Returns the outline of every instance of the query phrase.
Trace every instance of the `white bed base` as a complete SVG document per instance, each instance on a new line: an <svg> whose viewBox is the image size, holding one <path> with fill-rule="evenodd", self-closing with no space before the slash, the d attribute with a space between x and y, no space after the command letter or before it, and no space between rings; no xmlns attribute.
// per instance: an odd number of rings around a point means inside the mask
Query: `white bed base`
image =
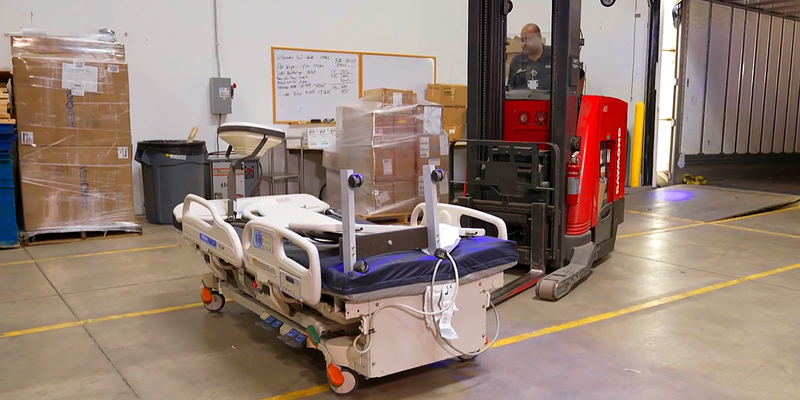
<svg viewBox="0 0 800 400"><path fill-rule="evenodd" d="M489 293L503 286L503 272L498 273L460 285L452 326L460 338L446 342L422 316L397 308L386 308L385 304L403 304L421 310L424 305L424 294L391 297L368 301L349 301L332 295L323 300L319 256L317 249L310 241L269 218L254 218L245 225L241 242L235 230L222 216L225 211L213 203L194 195L188 195L182 207L182 240L202 252L212 273L203 276L203 286L234 300L257 314L264 321L272 317L283 322L280 333L284 334L293 329L307 336L312 329L322 338L317 344L310 337L305 340L305 346L318 349L325 355L332 390L340 394L355 389L356 374L369 378L376 378L460 356L462 352L479 352L487 343L486 324ZM441 221L460 227L460 216L467 215L495 225L502 238L506 238L506 227L503 220L482 212L454 205L438 204ZM286 256L283 245L284 238L306 250L309 260L308 268L297 263ZM354 340L368 329L372 313L383 304L383 309L371 324L373 331L369 336L370 349L362 354L354 349ZM344 378L344 383L337 386L333 382L332 374ZM417 216L425 204L420 204L413 212ZM359 349L364 349L364 339L358 342Z"/></svg>

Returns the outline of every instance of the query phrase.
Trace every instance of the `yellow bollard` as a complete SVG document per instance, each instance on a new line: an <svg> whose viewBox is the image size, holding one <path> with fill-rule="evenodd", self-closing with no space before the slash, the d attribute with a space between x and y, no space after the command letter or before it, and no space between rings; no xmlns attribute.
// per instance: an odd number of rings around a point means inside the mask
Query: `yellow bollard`
<svg viewBox="0 0 800 400"><path fill-rule="evenodd" d="M630 185L632 187L639 187L640 183L640 177L642 166L642 151L643 129L645 110L645 106L643 102L638 102L635 106L635 114L633 138L631 148L629 153L631 158Z"/></svg>

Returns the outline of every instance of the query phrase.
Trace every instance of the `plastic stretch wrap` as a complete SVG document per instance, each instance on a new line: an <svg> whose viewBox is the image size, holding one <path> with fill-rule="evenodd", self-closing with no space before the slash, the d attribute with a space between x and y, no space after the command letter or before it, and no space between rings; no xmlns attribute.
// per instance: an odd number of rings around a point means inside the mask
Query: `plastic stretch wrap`
<svg viewBox="0 0 800 400"><path fill-rule="evenodd" d="M56 232L123 230L139 228L134 217L132 183L128 72L123 44L114 41L113 35L96 34L85 36L12 36L12 56L19 150L22 202L25 231Z"/></svg>
<svg viewBox="0 0 800 400"><path fill-rule="evenodd" d="M410 213L416 205L424 201L422 171L423 165L431 164L446 171L449 170L449 148L448 137L442 127L442 109L441 105L418 100L413 91L383 88L366 91L364 96L357 101L337 108L335 146L324 150L323 157L327 183L325 201L339 208L341 201L340 170L349 169L364 176L364 184L355 191L356 214L360 216L374 216ZM445 179L439 186L440 202L446 202L448 197L448 183Z"/></svg>

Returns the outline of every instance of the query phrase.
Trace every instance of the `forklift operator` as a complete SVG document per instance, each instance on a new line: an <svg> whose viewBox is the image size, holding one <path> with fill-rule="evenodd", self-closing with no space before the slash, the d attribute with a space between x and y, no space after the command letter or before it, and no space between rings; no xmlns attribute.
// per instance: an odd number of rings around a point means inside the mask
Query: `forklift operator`
<svg viewBox="0 0 800 400"><path fill-rule="evenodd" d="M521 36L522 52L512 59L509 66L508 88L511 90L520 89L536 89L549 91L551 86L551 47L543 45L541 32L539 26L533 23L524 25L521 31Z"/></svg>

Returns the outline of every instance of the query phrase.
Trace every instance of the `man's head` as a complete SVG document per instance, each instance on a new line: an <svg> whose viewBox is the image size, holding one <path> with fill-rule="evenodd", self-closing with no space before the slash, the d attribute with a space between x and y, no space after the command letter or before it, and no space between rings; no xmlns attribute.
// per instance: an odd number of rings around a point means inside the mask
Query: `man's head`
<svg viewBox="0 0 800 400"><path fill-rule="evenodd" d="M521 31L521 44L523 53L532 58L532 59L536 59L542 55L544 47L541 33L539 26L533 23L524 25Z"/></svg>

